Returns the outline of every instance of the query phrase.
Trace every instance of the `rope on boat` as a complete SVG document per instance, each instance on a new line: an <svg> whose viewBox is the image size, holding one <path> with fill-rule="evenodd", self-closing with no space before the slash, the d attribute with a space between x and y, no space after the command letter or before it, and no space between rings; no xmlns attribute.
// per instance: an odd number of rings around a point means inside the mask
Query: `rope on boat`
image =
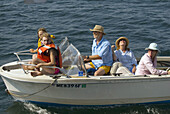
<svg viewBox="0 0 170 114"><path fill-rule="evenodd" d="M18 95L14 93L10 92L10 90L7 90L7 93L13 96L22 98L27 97L29 97L38 93L43 92L41 91L45 90L53 85L57 80L56 78L51 84L41 90L38 91L31 94L23 95Z"/></svg>

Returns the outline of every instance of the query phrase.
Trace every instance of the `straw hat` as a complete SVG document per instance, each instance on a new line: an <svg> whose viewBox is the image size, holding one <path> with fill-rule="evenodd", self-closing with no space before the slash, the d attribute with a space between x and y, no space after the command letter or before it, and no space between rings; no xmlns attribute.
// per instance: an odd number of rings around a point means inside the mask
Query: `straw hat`
<svg viewBox="0 0 170 114"><path fill-rule="evenodd" d="M90 29L90 31L94 31L101 32L104 34L102 35L106 35L106 33L104 33L104 28L100 25L94 25L96 26L92 29Z"/></svg>
<svg viewBox="0 0 170 114"><path fill-rule="evenodd" d="M121 49L120 48L119 44L120 40L124 39L125 41L126 39L126 48L129 44L129 40L125 37L121 37L117 39L115 45L116 43L117 50Z"/></svg>
<svg viewBox="0 0 170 114"><path fill-rule="evenodd" d="M160 52L159 48L158 50L158 45L155 43L151 43L148 48L145 48L145 50L156 50Z"/></svg>

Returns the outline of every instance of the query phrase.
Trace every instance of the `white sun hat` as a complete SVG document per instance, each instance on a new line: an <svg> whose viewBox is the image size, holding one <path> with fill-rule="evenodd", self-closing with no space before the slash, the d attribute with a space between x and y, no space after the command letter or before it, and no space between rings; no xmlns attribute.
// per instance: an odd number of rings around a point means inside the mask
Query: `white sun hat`
<svg viewBox="0 0 170 114"><path fill-rule="evenodd" d="M145 50L156 50L160 52L159 48L158 50L158 45L155 43L151 43L148 48L145 48Z"/></svg>

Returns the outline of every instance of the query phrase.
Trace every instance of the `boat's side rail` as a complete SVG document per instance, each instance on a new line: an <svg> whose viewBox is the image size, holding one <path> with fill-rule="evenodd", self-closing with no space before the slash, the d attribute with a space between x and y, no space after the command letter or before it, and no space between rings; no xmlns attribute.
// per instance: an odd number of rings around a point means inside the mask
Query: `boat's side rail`
<svg viewBox="0 0 170 114"><path fill-rule="evenodd" d="M162 70L169 70L170 68L170 66L164 67L166 66L159 66L161 67L156 67L157 69Z"/></svg>
<svg viewBox="0 0 170 114"><path fill-rule="evenodd" d="M170 57L168 56L157 56L157 62L161 61L165 61L170 62ZM140 61L141 58L136 58L138 62L139 61Z"/></svg>
<svg viewBox="0 0 170 114"><path fill-rule="evenodd" d="M34 55L32 54L31 54L29 50L24 50L26 51L21 51L14 53L17 57L19 61L17 63L19 64L10 66L5 66L4 65L3 70L7 70L8 71L13 69L22 68L25 73L27 74L29 72L25 72L27 71L23 68L23 65L28 66L37 66L33 64L28 64L28 61L20 60L22 59L18 56L20 55ZM67 76L67 75L66 71L62 68L53 66L44 66L42 67L51 68L55 68L59 69L61 73ZM25 53L28 52L30 53Z"/></svg>

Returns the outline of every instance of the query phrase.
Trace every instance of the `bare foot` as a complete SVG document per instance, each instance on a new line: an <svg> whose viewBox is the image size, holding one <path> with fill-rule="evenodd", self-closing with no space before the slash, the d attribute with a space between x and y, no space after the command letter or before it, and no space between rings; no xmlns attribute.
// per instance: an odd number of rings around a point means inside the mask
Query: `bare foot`
<svg viewBox="0 0 170 114"><path fill-rule="evenodd" d="M25 70L35 70L35 67L34 66L22 65L22 68Z"/></svg>
<svg viewBox="0 0 170 114"><path fill-rule="evenodd" d="M36 72L31 72L31 76L35 77L41 75L42 75L42 73L38 71L34 71Z"/></svg>
<svg viewBox="0 0 170 114"><path fill-rule="evenodd" d="M40 72L40 68L36 68L33 70L38 71Z"/></svg>
<svg viewBox="0 0 170 114"><path fill-rule="evenodd" d="M24 65L22 65L22 67L24 70L28 70L28 66Z"/></svg>

